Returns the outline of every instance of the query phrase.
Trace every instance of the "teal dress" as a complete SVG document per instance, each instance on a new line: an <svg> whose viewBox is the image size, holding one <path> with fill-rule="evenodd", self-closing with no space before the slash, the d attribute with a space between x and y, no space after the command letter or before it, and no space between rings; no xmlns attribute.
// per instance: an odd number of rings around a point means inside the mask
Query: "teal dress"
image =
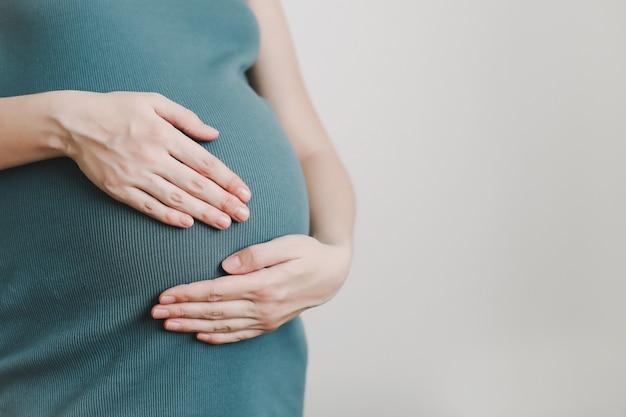
<svg viewBox="0 0 626 417"><path fill-rule="evenodd" d="M293 320L272 333L234 344L210 345L198 341L190 334L166 332L149 314L161 291L176 285L224 276L219 263L234 251L287 234L308 234L309 220L305 185L297 158L270 105L251 88L245 74L257 58L259 39L257 22L244 0L0 0L0 97L56 90L117 91L148 91L160 93L190 109L221 132L219 140L201 144L239 174L252 190L251 219L222 232L197 222L190 230L166 226L108 197L89 181L70 158L58 158L0 171L0 416L180 417L193 416L301 416L306 363L306 343L300 318Z"/></svg>

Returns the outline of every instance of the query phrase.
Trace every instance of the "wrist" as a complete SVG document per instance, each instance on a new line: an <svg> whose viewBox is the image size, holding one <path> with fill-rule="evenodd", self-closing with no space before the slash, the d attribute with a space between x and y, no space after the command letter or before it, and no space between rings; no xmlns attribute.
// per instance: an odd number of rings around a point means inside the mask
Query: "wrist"
<svg viewBox="0 0 626 417"><path fill-rule="evenodd" d="M49 154L56 157L64 156L71 157L72 152L71 139L71 133L67 126L67 118L68 106L73 100L71 91L53 91L39 94L38 100L39 112L41 118L39 126L42 128L41 136L43 141L42 145Z"/></svg>
<svg viewBox="0 0 626 417"><path fill-rule="evenodd" d="M325 245L328 245L333 247L342 248L352 252L353 245L353 241L352 237L348 236L344 237L332 236L328 236L321 233L315 233L310 236L319 242Z"/></svg>

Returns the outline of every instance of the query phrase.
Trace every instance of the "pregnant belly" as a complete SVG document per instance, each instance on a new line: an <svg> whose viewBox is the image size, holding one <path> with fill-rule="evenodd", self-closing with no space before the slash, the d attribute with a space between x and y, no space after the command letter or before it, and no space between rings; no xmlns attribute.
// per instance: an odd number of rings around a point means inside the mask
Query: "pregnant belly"
<svg viewBox="0 0 626 417"><path fill-rule="evenodd" d="M121 309L128 311L128 318L142 320L161 291L174 285L213 278L224 275L219 263L228 255L247 246L267 241L282 235L308 232L308 207L305 188L299 165L286 139L279 130L263 137L249 129L239 127L232 131L222 126L220 140L206 145L238 173L251 188L254 197L249 203L251 218L243 223L235 223L227 230L217 230L198 222L190 229L180 229L162 224L110 198L88 181L70 159L55 159L0 172L0 189L2 193L0 204L0 294L13 296L8 305L0 305L0 315L19 315L22 308L33 319L33 309L39 309L38 320L72 320L71 316Z"/></svg>
<svg viewBox="0 0 626 417"><path fill-rule="evenodd" d="M24 398L36 398L31 415L42 415L60 404L79 411L71 415L86 415L82 406L116 405L121 411L108 415L131 415L133 410L163 410L176 406L174 414L196 415L199 409L214 410L216 399L233 398L253 409L261 398L300 398L306 359L305 340L299 320L293 321L266 335L236 344L213 346L198 342L190 335L163 331L161 321L152 319L148 313L162 291L174 285L224 276L219 264L228 255L244 247L287 234L308 233L308 207L305 187L299 165L282 131L270 123L245 123L241 120L233 125L214 123L222 133L219 140L205 145L243 178L251 188L250 219L221 232L198 222L187 230L164 225L110 198L88 181L71 159L55 159L0 172L0 409L11 410ZM184 406L196 410L183 412Z"/></svg>

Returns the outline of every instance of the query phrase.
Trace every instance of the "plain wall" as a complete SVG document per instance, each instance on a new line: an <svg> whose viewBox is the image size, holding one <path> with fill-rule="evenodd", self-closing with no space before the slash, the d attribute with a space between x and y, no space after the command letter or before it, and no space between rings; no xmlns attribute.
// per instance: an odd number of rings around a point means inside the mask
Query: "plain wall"
<svg viewBox="0 0 626 417"><path fill-rule="evenodd" d="M358 196L358 215L354 264L347 284L333 301L304 315L310 343L310 365L306 403L307 417L330 416L521 417L625 417L626 407L626 1L601 0L476 0L472 1L366 0L284 1L305 79L319 112L353 178Z"/></svg>

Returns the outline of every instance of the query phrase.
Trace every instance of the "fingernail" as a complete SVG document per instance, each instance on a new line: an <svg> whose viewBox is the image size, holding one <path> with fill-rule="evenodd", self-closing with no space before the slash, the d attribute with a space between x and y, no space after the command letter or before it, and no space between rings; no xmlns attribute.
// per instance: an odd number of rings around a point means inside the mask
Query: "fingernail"
<svg viewBox="0 0 626 417"><path fill-rule="evenodd" d="M207 342L211 340L211 338L210 334L203 333L199 333L197 336L197 339L201 341Z"/></svg>
<svg viewBox="0 0 626 417"><path fill-rule="evenodd" d="M180 322L174 321L168 321L170 322L166 322L166 326L165 326L167 330L174 330L174 331L183 329L182 328L182 326Z"/></svg>
<svg viewBox="0 0 626 417"><path fill-rule="evenodd" d="M171 304L175 302L176 300L174 296L164 296L159 299L161 304Z"/></svg>
<svg viewBox="0 0 626 417"><path fill-rule="evenodd" d="M230 257L225 260L223 265L224 269L233 270L238 270L242 265L241 258L237 255Z"/></svg>
<svg viewBox="0 0 626 417"><path fill-rule="evenodd" d="M249 210L248 208L244 206L245 207L239 207L235 210L234 215L235 219L239 220L240 221L244 221L248 219L250 214Z"/></svg>
<svg viewBox="0 0 626 417"><path fill-rule="evenodd" d="M230 217L224 214L220 214L216 220L217 225L222 228L224 228L224 229L229 227L231 223L231 221Z"/></svg>
<svg viewBox="0 0 626 417"><path fill-rule="evenodd" d="M219 134L219 131L212 127L207 125L205 125L208 131L212 134L216 136L220 135Z"/></svg>
<svg viewBox="0 0 626 417"><path fill-rule="evenodd" d="M153 313L153 318L157 319L161 319L169 317L169 311L165 309L155 309Z"/></svg>
<svg viewBox="0 0 626 417"><path fill-rule="evenodd" d="M189 227L193 225L194 221L193 218L189 216L184 215L180 217L180 221L181 225L185 227Z"/></svg>
<svg viewBox="0 0 626 417"><path fill-rule="evenodd" d="M247 189L242 187L238 189L236 194L239 199L243 202L248 202L251 197L251 192Z"/></svg>

